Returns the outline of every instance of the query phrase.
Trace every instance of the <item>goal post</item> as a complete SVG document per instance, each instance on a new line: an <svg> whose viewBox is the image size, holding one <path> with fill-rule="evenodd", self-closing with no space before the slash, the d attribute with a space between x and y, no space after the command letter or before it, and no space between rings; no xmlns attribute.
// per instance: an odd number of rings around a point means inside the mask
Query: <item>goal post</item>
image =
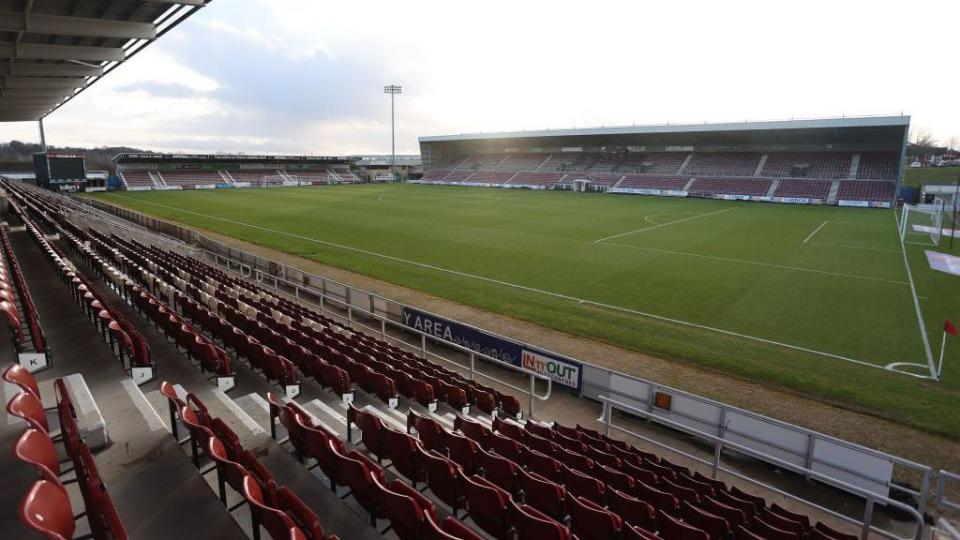
<svg viewBox="0 0 960 540"><path fill-rule="evenodd" d="M906 243L935 246L939 246L944 224L944 200L936 197L931 204L911 205L907 204L903 205L899 222L899 231L901 242Z"/></svg>

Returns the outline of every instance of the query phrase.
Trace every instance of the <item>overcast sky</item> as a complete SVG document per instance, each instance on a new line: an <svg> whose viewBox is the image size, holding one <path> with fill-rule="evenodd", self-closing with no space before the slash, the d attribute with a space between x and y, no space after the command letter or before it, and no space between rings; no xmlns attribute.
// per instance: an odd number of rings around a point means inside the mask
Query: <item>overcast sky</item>
<svg viewBox="0 0 960 540"><path fill-rule="evenodd" d="M45 121L50 145L125 145L164 151L337 154L390 153L389 98L381 93L384 83L402 84L404 94L397 99L397 153L417 153L417 136L482 131L904 113L941 140L960 135L960 73L955 60L960 52L960 1L678 1L660 2L622 1L428 1L216 0ZM39 140L35 123L0 124L0 139Z"/></svg>

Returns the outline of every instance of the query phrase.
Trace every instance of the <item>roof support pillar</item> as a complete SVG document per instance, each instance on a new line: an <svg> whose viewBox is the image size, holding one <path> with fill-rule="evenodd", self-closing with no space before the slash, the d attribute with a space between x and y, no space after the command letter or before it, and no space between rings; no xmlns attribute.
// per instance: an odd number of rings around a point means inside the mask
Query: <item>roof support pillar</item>
<svg viewBox="0 0 960 540"><path fill-rule="evenodd" d="M47 153L47 147L45 138L45 134L43 122L43 117L38 120L39 132L40 134L41 152Z"/></svg>

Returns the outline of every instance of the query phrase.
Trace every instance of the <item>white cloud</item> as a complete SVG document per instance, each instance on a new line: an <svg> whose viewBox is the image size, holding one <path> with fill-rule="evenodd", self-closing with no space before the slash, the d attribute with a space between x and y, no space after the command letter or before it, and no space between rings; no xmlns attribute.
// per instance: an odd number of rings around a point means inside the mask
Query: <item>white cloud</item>
<svg viewBox="0 0 960 540"><path fill-rule="evenodd" d="M192 150L217 146L225 150L258 148L284 152L337 153L383 152L389 150L389 100L379 92L383 83L403 83L405 93L397 98L397 151L417 152L417 135L580 126L694 122L872 114L912 114L914 124L930 128L940 139L960 134L960 111L951 105L960 74L949 67L960 3L916 0L908 10L918 18L906 17L903 3L854 1L762 2L758 1L602 2L491 1L483 4L430 1L406 3L380 1L320 2L313 0L217 0L49 119L50 141L61 143L135 144L152 148ZM36 139L34 126L12 126L23 138ZM180 95L172 82L191 90Z"/></svg>

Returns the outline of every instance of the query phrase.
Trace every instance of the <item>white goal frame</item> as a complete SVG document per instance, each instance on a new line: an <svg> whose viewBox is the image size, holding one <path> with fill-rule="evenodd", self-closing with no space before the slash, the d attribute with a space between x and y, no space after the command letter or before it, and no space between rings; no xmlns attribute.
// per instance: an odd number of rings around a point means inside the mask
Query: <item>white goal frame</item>
<svg viewBox="0 0 960 540"><path fill-rule="evenodd" d="M904 204L900 213L898 226L901 242L920 245L939 246L942 235L945 204L944 198L935 197L932 204L924 204L916 205ZM926 227L928 231L916 231L913 226L921 226Z"/></svg>

